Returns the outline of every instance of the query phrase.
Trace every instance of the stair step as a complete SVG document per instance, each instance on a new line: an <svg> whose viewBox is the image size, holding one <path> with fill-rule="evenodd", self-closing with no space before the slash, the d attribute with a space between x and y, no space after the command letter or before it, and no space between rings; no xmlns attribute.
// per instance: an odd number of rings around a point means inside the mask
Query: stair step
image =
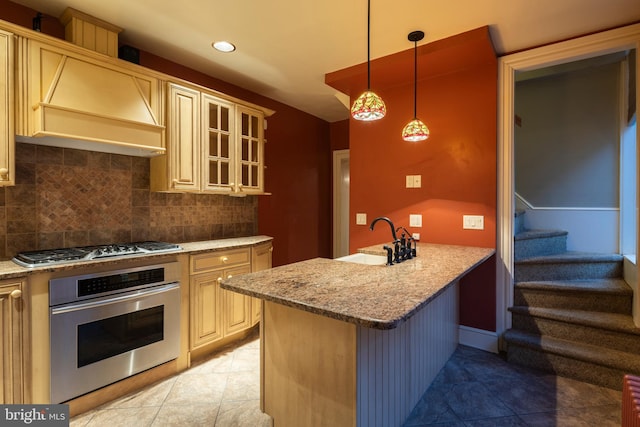
<svg viewBox="0 0 640 427"><path fill-rule="evenodd" d="M508 351L507 358L509 362L540 369L545 371L618 390L622 389L622 381L624 374L640 375L640 355L577 342L565 340L511 329L504 333L504 338L508 345Z"/></svg>
<svg viewBox="0 0 640 427"><path fill-rule="evenodd" d="M515 261L515 282L530 281L575 280L583 280L603 278L617 278L622 277L622 256L618 254L604 254L584 252L565 252L560 254L532 257Z"/></svg>
<svg viewBox="0 0 640 427"><path fill-rule="evenodd" d="M527 229L515 234L514 239L517 241L521 241L533 239L537 239L553 237L564 237L568 236L568 232L563 230L543 229L533 229L529 230Z"/></svg>
<svg viewBox="0 0 640 427"><path fill-rule="evenodd" d="M538 256L551 255L558 254L566 252L567 246L567 238L568 232L561 230L524 230L514 235L514 259L516 260Z"/></svg>
<svg viewBox="0 0 640 427"><path fill-rule="evenodd" d="M631 314L633 291L623 279L600 279L598 280L535 281L525 282L519 282L514 285L514 306L521 306L555 308L570 308L580 310L596 311L626 314Z"/></svg>
<svg viewBox="0 0 640 427"><path fill-rule="evenodd" d="M514 234L517 234L523 231L524 231L524 218L525 210L519 209L515 211L514 232Z"/></svg>
<svg viewBox="0 0 640 427"><path fill-rule="evenodd" d="M576 341L587 344L604 346L608 348L640 354L640 329L635 326L631 315L578 310L514 306L509 309L513 315L513 329L561 339Z"/></svg>

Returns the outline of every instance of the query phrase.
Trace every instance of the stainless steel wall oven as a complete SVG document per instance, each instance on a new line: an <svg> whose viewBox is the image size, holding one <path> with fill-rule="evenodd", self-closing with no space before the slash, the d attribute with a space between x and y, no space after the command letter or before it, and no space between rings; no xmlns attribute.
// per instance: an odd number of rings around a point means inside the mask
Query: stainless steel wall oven
<svg viewBox="0 0 640 427"><path fill-rule="evenodd" d="M160 264L99 273L52 279L49 283L51 370L51 403L63 402L176 358L179 354L180 316L180 269L177 261Z"/></svg>

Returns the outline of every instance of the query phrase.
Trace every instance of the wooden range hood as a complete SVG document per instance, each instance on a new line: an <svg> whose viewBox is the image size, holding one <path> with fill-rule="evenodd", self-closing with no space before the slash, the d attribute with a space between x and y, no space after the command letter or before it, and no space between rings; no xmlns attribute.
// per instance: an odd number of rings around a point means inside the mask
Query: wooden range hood
<svg viewBox="0 0 640 427"><path fill-rule="evenodd" d="M16 124L17 141L38 144L148 157L164 154L164 127L161 121L162 105L162 81L150 71L117 59L119 28L73 9L67 9L61 17L67 40L80 48L38 34L27 36L27 46L19 56L21 73L17 83L20 91L26 95L26 102L18 105L21 117Z"/></svg>

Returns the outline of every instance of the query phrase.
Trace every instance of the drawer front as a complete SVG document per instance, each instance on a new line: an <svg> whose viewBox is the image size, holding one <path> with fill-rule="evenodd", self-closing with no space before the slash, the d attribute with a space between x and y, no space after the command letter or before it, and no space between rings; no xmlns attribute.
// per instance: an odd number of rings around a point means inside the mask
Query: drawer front
<svg viewBox="0 0 640 427"><path fill-rule="evenodd" d="M220 251L190 256L190 273L195 274L209 271L224 268L250 263L250 248L242 249L227 251Z"/></svg>

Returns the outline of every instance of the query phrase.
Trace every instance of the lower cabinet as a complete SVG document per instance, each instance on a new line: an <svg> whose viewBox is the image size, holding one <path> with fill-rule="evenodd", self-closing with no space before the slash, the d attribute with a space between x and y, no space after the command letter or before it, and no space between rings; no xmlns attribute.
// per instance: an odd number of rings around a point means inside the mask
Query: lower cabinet
<svg viewBox="0 0 640 427"><path fill-rule="evenodd" d="M190 314L190 350L194 349L223 338L221 316L221 310L215 308L221 306L220 299L219 273L205 273L190 277L190 283L191 289Z"/></svg>
<svg viewBox="0 0 640 427"><path fill-rule="evenodd" d="M252 326L251 309L251 297L231 291L221 289L223 308L223 334L226 336L246 329ZM250 266L246 266L227 271L225 271L225 278L229 278L235 275L243 274L252 272Z"/></svg>
<svg viewBox="0 0 640 427"><path fill-rule="evenodd" d="M273 248L271 242L258 245L252 248L252 272L255 272L272 268L272 256ZM260 314L261 300L257 298L251 298L252 312L252 324L257 324L260 320Z"/></svg>
<svg viewBox="0 0 640 427"><path fill-rule="evenodd" d="M190 256L190 351L198 349L245 330L256 324L260 317L260 301L245 295L226 290L220 288L220 283L223 279L260 270L271 267L271 243L239 249L214 251Z"/></svg>
<svg viewBox="0 0 640 427"><path fill-rule="evenodd" d="M2 374L0 392L0 404L16 404L25 402L25 396L24 359L26 355L23 346L27 339L22 335L26 329L25 322L27 318L25 311L25 306L22 296L24 282L12 280L0 281L0 330L3 336L0 340L1 352L1 364Z"/></svg>

